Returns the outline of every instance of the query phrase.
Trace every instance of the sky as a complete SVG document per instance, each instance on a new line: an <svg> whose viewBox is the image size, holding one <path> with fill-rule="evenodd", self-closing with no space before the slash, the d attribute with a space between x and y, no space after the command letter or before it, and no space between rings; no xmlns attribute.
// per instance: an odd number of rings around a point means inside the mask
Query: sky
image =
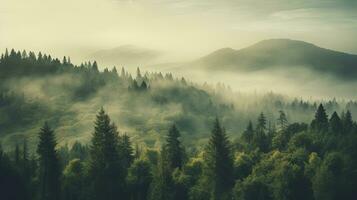
<svg viewBox="0 0 357 200"><path fill-rule="evenodd" d="M0 49L11 48L40 51L60 57L67 55L71 56L72 60L79 62L88 55L98 50L108 49L127 44L169 52L177 59L190 59L204 55L219 48L228 47L239 49L255 43L261 40L273 38L287 38L307 41L326 48L357 54L357 0L352 0L0 0Z"/></svg>

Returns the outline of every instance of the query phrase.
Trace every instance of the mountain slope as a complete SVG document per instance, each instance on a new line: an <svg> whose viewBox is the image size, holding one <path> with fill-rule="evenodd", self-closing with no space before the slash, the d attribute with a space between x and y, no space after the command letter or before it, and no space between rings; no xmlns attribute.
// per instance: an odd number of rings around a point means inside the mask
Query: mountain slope
<svg viewBox="0 0 357 200"><path fill-rule="evenodd" d="M322 48L306 42L286 39L273 39L269 40L265 40L249 47L238 50L227 48L218 50L196 61L195 64L203 68L213 70L246 71L267 69L280 67L287 68L291 68L302 67L316 71L327 73L340 78L347 78L352 79L356 77L357 73L357 55L349 54Z"/></svg>

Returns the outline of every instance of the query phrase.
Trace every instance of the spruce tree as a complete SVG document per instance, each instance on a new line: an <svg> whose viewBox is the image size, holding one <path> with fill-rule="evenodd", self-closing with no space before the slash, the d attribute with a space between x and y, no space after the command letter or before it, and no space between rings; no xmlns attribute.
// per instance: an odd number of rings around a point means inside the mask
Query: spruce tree
<svg viewBox="0 0 357 200"><path fill-rule="evenodd" d="M152 185L151 186L150 200L174 200L174 184L172 176L172 172L173 172L170 166L170 164L168 160L167 152L162 148L161 153Z"/></svg>
<svg viewBox="0 0 357 200"><path fill-rule="evenodd" d="M340 118L336 112L334 112L331 116L330 121L329 119L329 124L330 130L332 133L337 134L341 133L342 129L342 123Z"/></svg>
<svg viewBox="0 0 357 200"><path fill-rule="evenodd" d="M214 125L210 139L208 144L206 148L205 157L205 165L204 172L209 184L208 192L210 190L212 200L225 199L229 193L234 184L233 161L230 143L226 134L223 127L222 128L218 119L215 119Z"/></svg>
<svg viewBox="0 0 357 200"><path fill-rule="evenodd" d="M20 149L18 144L16 144L15 149L15 163L16 165L20 164Z"/></svg>
<svg viewBox="0 0 357 200"><path fill-rule="evenodd" d="M262 113L261 113L258 118L257 124L253 140L254 147L259 149L259 150L264 152L268 151L269 147L269 142L268 138L266 134L266 119L264 114Z"/></svg>
<svg viewBox="0 0 357 200"><path fill-rule="evenodd" d="M130 167L134 160L134 150L131 143L130 138L127 134L125 134L119 137L119 139L118 148L121 162L123 167L125 171L126 172L129 167Z"/></svg>
<svg viewBox="0 0 357 200"><path fill-rule="evenodd" d="M180 133L175 124L173 125L172 125L168 132L167 138L166 139L166 143L164 147L164 150L166 153L169 164L172 169L179 168L180 170L183 164L183 149L181 145L181 143L179 139L180 135Z"/></svg>
<svg viewBox="0 0 357 200"><path fill-rule="evenodd" d="M37 152L39 156L39 172L40 194L40 200L56 200L60 198L60 176L61 174L59 161L56 149L55 150L56 145L56 141L54 133L51 129L47 123L45 123L41 130L39 134L39 143L37 147Z"/></svg>
<svg viewBox="0 0 357 200"><path fill-rule="evenodd" d="M90 196L94 199L98 199L114 200L121 199L125 198L124 187L124 180L125 176L124 175L123 168L120 164L120 158L118 150L118 134L116 126L113 123L112 125L109 117L102 108L97 115L95 123L94 131L93 136L91 142L90 151L89 176L91 181L92 191L91 189L92 195Z"/></svg>
<svg viewBox="0 0 357 200"><path fill-rule="evenodd" d="M353 123L351 112L348 109L347 112L342 115L342 122L343 128L343 132L346 134L350 133L352 131Z"/></svg>
<svg viewBox="0 0 357 200"><path fill-rule="evenodd" d="M315 117L311 124L311 127L315 130L319 132L323 132L327 131L328 127L328 117L326 113L325 109L322 104L320 104L315 114Z"/></svg>
<svg viewBox="0 0 357 200"><path fill-rule="evenodd" d="M251 121L249 121L248 125L245 131L243 132L242 137L243 141L247 143L248 145L249 146L250 146L253 140L254 132L253 125Z"/></svg>
<svg viewBox="0 0 357 200"><path fill-rule="evenodd" d="M288 121L286 115L284 111L280 110L279 113L279 117L277 121L278 121L278 125L280 130L285 130L288 125Z"/></svg>

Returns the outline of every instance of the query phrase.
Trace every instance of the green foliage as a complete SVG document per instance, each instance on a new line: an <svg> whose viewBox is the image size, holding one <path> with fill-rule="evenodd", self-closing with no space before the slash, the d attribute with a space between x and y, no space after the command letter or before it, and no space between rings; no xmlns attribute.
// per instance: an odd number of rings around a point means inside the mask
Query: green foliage
<svg viewBox="0 0 357 200"><path fill-rule="evenodd" d="M60 199L60 181L61 171L58 157L56 149L55 150L56 145L56 141L54 133L46 122L39 133L39 143L37 147L37 152L39 156L39 179L40 185L39 190L40 188L39 198L43 200L51 199L55 200Z"/></svg>
<svg viewBox="0 0 357 200"><path fill-rule="evenodd" d="M128 183L130 190L131 195L131 199L136 200L144 200L148 199L148 194L150 185L153 177L152 176L151 167L150 163L146 160L135 160L131 167L129 169L128 178L127 176Z"/></svg>
<svg viewBox="0 0 357 200"><path fill-rule="evenodd" d="M105 112L103 107L99 112L96 118L95 126L93 135L91 143L90 152L89 175L90 180L92 196L93 199L116 199L125 195L125 180L125 167L121 165L119 152L118 148L119 144L118 143L119 141L117 129L115 124L111 124L110 118Z"/></svg>
<svg viewBox="0 0 357 200"><path fill-rule="evenodd" d="M163 200L256 199L298 200L303 199L355 199L357 183L357 126L350 111L357 108L357 102L337 103L334 99L320 104L295 99L291 101L272 94L242 105L237 102L232 103L226 99L228 89L220 83L215 90L206 85L199 86L182 79L178 79L169 74L137 72L135 80L123 67L120 77L115 69L100 72L96 62L74 66L67 56L60 61L40 52L37 56L32 52L17 52L12 50L0 58L0 130L9 151L4 152L0 147L0 185L1 199L64 199L68 200L99 199ZM109 108L115 122L121 125L127 134L119 134L116 126L102 108L97 114L89 146L85 140L95 113L102 104ZM34 140L31 134L32 129L37 130L37 125L47 119L58 129L59 147L56 151L57 144L53 130L45 123L40 132L38 140ZM214 115L221 116L227 131L215 120L211 135L207 142L207 132ZM228 136L233 136L236 142L234 150ZM32 153L32 144L37 144L37 155ZM315 116L310 125L306 124L316 109ZM167 125L175 122L165 137ZM254 124L249 120L258 115L258 120ZM29 146L26 140L20 145L25 135L29 140ZM34 89L40 92L32 97ZM18 90L24 86L31 86L23 90ZM42 82L38 86L32 82ZM347 111L339 115L343 108ZM135 151L131 139L136 145ZM329 120L327 113L332 113ZM246 127L245 132L239 127Z"/></svg>
<svg viewBox="0 0 357 200"><path fill-rule="evenodd" d="M167 138L166 139L166 143L163 148L163 151L165 151L168 158L167 157L170 167L173 169L177 168L181 169L183 162L184 157L183 156L183 148L182 148L180 140L179 141L180 133L178 129L177 129L175 125L172 125L168 132Z"/></svg>
<svg viewBox="0 0 357 200"><path fill-rule="evenodd" d="M328 117L326 113L325 109L322 104L320 104L315 114L315 118L312 122L311 125L312 129L313 129L318 132L326 132L328 128Z"/></svg>
<svg viewBox="0 0 357 200"><path fill-rule="evenodd" d="M205 161L204 173L209 183L209 187L207 188L210 192L210 199L214 200L219 199L223 196L227 195L227 193L230 193L230 189L233 187L234 181L233 161L231 149L231 145L224 131L224 127L221 127L220 122L216 118L212 131L211 136L205 151L206 152L204 157Z"/></svg>

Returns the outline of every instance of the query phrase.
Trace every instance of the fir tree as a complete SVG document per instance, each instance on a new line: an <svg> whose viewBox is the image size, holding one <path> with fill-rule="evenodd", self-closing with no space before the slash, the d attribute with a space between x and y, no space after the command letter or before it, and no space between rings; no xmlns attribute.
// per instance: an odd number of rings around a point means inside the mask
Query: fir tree
<svg viewBox="0 0 357 200"><path fill-rule="evenodd" d="M183 164L183 149L181 145L181 143L179 139L180 135L180 133L175 124L173 125L172 125L168 132L167 138L166 139L166 143L164 147L164 152L165 150L167 157L168 155L168 160L169 164L172 169L179 168L180 170Z"/></svg>
<svg viewBox="0 0 357 200"><path fill-rule="evenodd" d="M121 162L125 170L126 171L134 161L134 150L131 143L130 138L127 134L125 134L119 137L119 139L118 148Z"/></svg>
<svg viewBox="0 0 357 200"><path fill-rule="evenodd" d="M95 126L90 148L90 153L89 174L92 185L92 197L95 199L101 199L112 200L117 199L124 198L124 175L123 168L120 164L120 159L118 149L118 133L115 125L111 123L109 116L105 112L103 108L102 108L97 115L95 123Z"/></svg>
<svg viewBox="0 0 357 200"><path fill-rule="evenodd" d="M58 156L55 148L56 146L56 141L54 133L46 122L39 133L39 143L37 147L37 152L39 156L39 161L40 167L39 171L40 193L40 200L56 200L60 198L60 175L61 175Z"/></svg>
<svg viewBox="0 0 357 200"><path fill-rule="evenodd" d="M277 121L278 121L278 125L280 130L285 130L288 125L288 121L286 115L284 111L280 110L279 113L279 117Z"/></svg>
<svg viewBox="0 0 357 200"><path fill-rule="evenodd" d="M348 109L347 112L342 115L342 122L343 128L343 132L347 134L351 132L353 126L353 122L351 113Z"/></svg>
<svg viewBox="0 0 357 200"><path fill-rule="evenodd" d="M206 189L211 192L211 199L216 200L221 199L228 194L234 183L233 160L231 150L231 146L223 128L220 124L218 119L215 119L214 125L211 136L209 140L208 146L206 147L205 162L205 174L210 186Z"/></svg>
<svg viewBox="0 0 357 200"><path fill-rule="evenodd" d="M20 149L18 144L16 144L15 149L15 164L18 164L16 165L20 164Z"/></svg>
<svg viewBox="0 0 357 200"><path fill-rule="evenodd" d="M258 120L255 132L253 139L253 143L255 147L264 152L268 151L269 147L269 142L268 138L266 134L266 119L264 114L262 113L261 113L258 118Z"/></svg>
<svg viewBox="0 0 357 200"><path fill-rule="evenodd" d="M312 121L311 126L313 129L319 132L325 132L328 128L328 117L326 113L325 109L322 104L320 104L315 114L315 119Z"/></svg>
<svg viewBox="0 0 357 200"><path fill-rule="evenodd" d="M330 130L331 132L336 134L337 133L341 133L342 129L342 123L340 118L336 112L334 112L331 116L330 121L329 119L329 124Z"/></svg>
<svg viewBox="0 0 357 200"><path fill-rule="evenodd" d="M159 160L153 182L151 187L152 187L149 200L173 200L174 198L174 185L172 177L172 170L166 154L167 153L163 148L161 151L161 155Z"/></svg>
<svg viewBox="0 0 357 200"><path fill-rule="evenodd" d="M249 145L251 145L252 141L253 141L254 133L253 125L251 121L249 121L248 125L245 131L243 132L242 137L243 141L247 143Z"/></svg>

